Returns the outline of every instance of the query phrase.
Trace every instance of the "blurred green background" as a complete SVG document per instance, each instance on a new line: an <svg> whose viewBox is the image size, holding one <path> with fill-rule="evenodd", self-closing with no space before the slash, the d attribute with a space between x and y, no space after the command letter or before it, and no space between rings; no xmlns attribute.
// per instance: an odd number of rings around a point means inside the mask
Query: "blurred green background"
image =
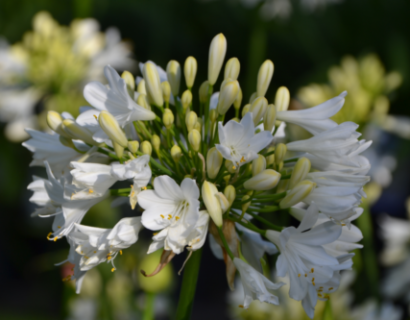
<svg viewBox="0 0 410 320"><path fill-rule="evenodd" d="M297 98L301 87L314 83L329 83L328 72L331 67L340 64L343 57L349 55L359 60L370 53L376 54L387 72L396 71L401 75L402 85L390 92L384 92L390 102L390 115L410 116L410 35L410 0L347 0L306 11L299 1L291 1L292 11L288 18L277 17L267 20L261 13L264 9L262 1L250 7L243 1L228 0L202 1L174 0L67 0L63 1L43 0L0 0L0 34L11 44L21 41L24 33L32 29L32 18L38 11L47 10L61 25L69 25L73 19L92 17L98 21L103 31L114 25L120 30L123 39L131 43L135 59L140 63L151 59L164 68L171 58L182 63L190 54L198 60L198 79L193 90L197 91L202 80L206 79L209 42L216 34L222 32L228 40L227 58L237 56L241 62L240 82L246 101L253 92L258 68L265 59L271 59L275 65L274 76L266 98L272 102L277 87L288 86L292 98ZM32 155L19 144L10 142L0 133L0 206L2 221L0 225L0 280L3 286L0 302L0 319L86 319L73 314L71 307L76 301L72 287L60 281L64 270L52 265L65 259L68 248L64 240L56 243L45 241L51 221L28 218L34 207L27 201L31 195L26 189L32 175L45 176L42 168L28 168ZM150 235L146 233L146 242L117 260L123 273L111 274L107 265L100 266L94 276L95 281L83 296L83 300L98 301L98 314L94 319L132 319L147 301L138 284L138 269ZM368 220L376 228L370 235L371 246L376 250L375 255L383 248L378 236L375 216L383 212L398 217L405 217L406 209L404 203L410 192L410 175L408 167L410 148L406 139L388 136L379 147L381 151L388 148L394 153L398 163L393 182L373 204L373 220ZM194 310L193 319L227 319L228 313L223 263L215 259L206 245ZM101 204L90 212L84 222L105 227L111 226L123 215L132 215L132 211L124 213ZM176 305L179 282L174 270L174 281L168 285L163 297L163 305L167 310L157 319L169 319ZM356 304L370 297L379 297L377 286L361 289L360 284L368 285L363 278L355 290L359 293ZM176 257L174 265L177 271L185 257ZM383 267L376 265L377 272L383 276ZM41 104L35 111L41 112ZM136 312L124 312L129 309Z"/></svg>

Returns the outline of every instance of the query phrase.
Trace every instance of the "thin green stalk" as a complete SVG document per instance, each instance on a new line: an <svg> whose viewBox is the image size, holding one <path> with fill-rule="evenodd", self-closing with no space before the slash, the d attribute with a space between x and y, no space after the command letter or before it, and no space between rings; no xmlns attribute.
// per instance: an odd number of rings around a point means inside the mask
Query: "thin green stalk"
<svg viewBox="0 0 410 320"><path fill-rule="evenodd" d="M225 249L233 262L234 259L234 256L230 248L224 235L221 227L218 227L217 229L220 237L224 246Z"/></svg>
<svg viewBox="0 0 410 320"><path fill-rule="evenodd" d="M176 320L190 320L193 306L196 287L200 264L202 252L202 248L193 252L192 255L186 264L184 271L181 290L176 315Z"/></svg>
<svg viewBox="0 0 410 320"><path fill-rule="evenodd" d="M145 307L143 315L143 320L154 320L154 313L155 299L155 295L156 294L147 292L146 295Z"/></svg>
<svg viewBox="0 0 410 320"><path fill-rule="evenodd" d="M260 216L249 211L245 212L251 215L251 216L257 220L258 220L263 223L268 227L274 230L281 231L282 231L282 227L278 226L277 226L273 224L267 220L261 217Z"/></svg>
<svg viewBox="0 0 410 320"><path fill-rule="evenodd" d="M110 195L116 196L115 195L127 194L127 197L131 191L131 188L123 188L121 189L110 189Z"/></svg>

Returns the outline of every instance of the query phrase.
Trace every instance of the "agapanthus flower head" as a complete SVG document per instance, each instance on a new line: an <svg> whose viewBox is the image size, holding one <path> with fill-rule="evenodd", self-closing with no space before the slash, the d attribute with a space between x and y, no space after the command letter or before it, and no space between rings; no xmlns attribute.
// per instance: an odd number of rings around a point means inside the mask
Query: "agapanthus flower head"
<svg viewBox="0 0 410 320"><path fill-rule="evenodd" d="M343 106L345 93L307 112L289 111L290 91L284 87L278 88L274 105L266 97L273 75L273 63L269 59L263 63L255 81L256 92L248 105L242 106L242 93L238 80L239 60L229 60L220 87L218 81L226 53L226 38L220 34L211 43L208 80L201 84L198 97L192 89L200 63L193 57L188 57L184 63L185 89L182 79L181 63L171 60L165 70L151 61L140 65L142 76L135 79L129 71L120 75L108 65L104 70L109 86L94 81L85 87L84 94L91 106L81 108L77 119L67 114L49 114L49 125L55 134L41 134L30 130L33 138L24 145L35 153L33 165L41 165L45 159L49 179L36 178L28 187L35 193L30 200L39 206L34 215L55 217L50 240L67 237L72 249L68 260L75 264L74 275L80 285L86 270L104 261L111 261L122 250L136 242L139 230L142 226L154 232L147 254L162 249L158 266L148 274L141 269L142 276L154 277L177 255L187 250L187 258L182 267L191 268L199 263L200 252L209 232L213 250L225 260L228 285L234 290L235 273L239 271L245 291L245 309L253 299L274 304L280 303L273 291L281 287L283 283L274 283L262 274L261 257L278 253L277 272L281 277L289 273L291 298L301 301L308 315L312 318L317 299L324 299L337 288L340 271L352 267L351 250L360 248L361 232L350 223L360 214L360 204L364 185L369 179L365 175L369 167L365 157L360 155L371 143L359 139L356 124L349 122L338 125L329 118ZM122 219L112 230L82 226L81 220L92 205L111 197L116 197L115 203L128 203L138 217ZM286 121L310 130L314 136L304 141L289 141L283 131ZM291 214L302 221L298 227L273 224L270 213ZM129 187L118 188L117 181L129 181ZM213 92L218 86L222 92Z"/></svg>

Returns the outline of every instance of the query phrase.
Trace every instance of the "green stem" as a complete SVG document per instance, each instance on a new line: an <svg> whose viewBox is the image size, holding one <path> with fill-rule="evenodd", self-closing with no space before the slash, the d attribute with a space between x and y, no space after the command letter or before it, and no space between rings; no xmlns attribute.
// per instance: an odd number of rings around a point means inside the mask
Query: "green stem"
<svg viewBox="0 0 410 320"><path fill-rule="evenodd" d="M217 229L220 237L224 246L225 249L233 262L234 259L234 256L231 250L223 233L222 228L223 227L218 227Z"/></svg>
<svg viewBox="0 0 410 320"><path fill-rule="evenodd" d="M261 217L260 216L249 211L245 212L247 213L257 220L258 220L263 223L268 227L274 230L281 231L282 231L283 228L279 226L277 226L273 224L267 220Z"/></svg>
<svg viewBox="0 0 410 320"><path fill-rule="evenodd" d="M191 257L185 266L179 300L176 315L176 320L190 320L193 306L196 287L200 264L202 252L202 248L198 250L193 252Z"/></svg>
<svg viewBox="0 0 410 320"><path fill-rule="evenodd" d="M146 295L146 299L145 304L146 306L144 310L143 316L143 320L154 320L154 311L155 299L155 295L156 294L147 292Z"/></svg>
<svg viewBox="0 0 410 320"><path fill-rule="evenodd" d="M129 195L130 191L131 193L131 188L125 188L121 189L111 189L110 191L110 195L118 195L125 194Z"/></svg>

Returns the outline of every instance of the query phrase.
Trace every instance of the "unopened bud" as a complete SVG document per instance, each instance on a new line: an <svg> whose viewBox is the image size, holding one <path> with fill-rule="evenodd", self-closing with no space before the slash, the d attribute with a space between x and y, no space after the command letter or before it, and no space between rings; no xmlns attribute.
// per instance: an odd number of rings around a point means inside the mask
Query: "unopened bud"
<svg viewBox="0 0 410 320"><path fill-rule="evenodd" d="M271 60L266 60L261 66L259 70L257 81L257 95L260 96L265 96L266 93L270 84L273 75L274 69L274 65Z"/></svg>
<svg viewBox="0 0 410 320"><path fill-rule="evenodd" d="M199 97L200 103L206 103L206 102L208 98L209 87L209 83L208 81L204 81L201 85L199 89Z"/></svg>
<svg viewBox="0 0 410 320"><path fill-rule="evenodd" d="M167 81L165 81L161 83L161 87L164 101L169 104L171 92L171 87L169 82Z"/></svg>
<svg viewBox="0 0 410 320"><path fill-rule="evenodd" d="M277 111L285 111L288 109L290 100L290 95L289 91L286 87L282 86L283 87L278 88L275 98L275 104Z"/></svg>
<svg viewBox="0 0 410 320"><path fill-rule="evenodd" d="M206 161L208 178L209 177L211 179L215 179L221 167L223 160L223 158L219 151L214 147L208 150Z"/></svg>
<svg viewBox="0 0 410 320"><path fill-rule="evenodd" d="M260 97L256 99L255 99L250 108L250 112L252 112L254 125L256 126L265 114L267 109L268 103L268 102L265 97Z"/></svg>
<svg viewBox="0 0 410 320"><path fill-rule="evenodd" d="M240 89L239 84L237 81L230 81L225 84L225 85L220 93L217 108L217 110L220 115L225 115L228 110L236 99L238 95Z"/></svg>
<svg viewBox="0 0 410 320"><path fill-rule="evenodd" d="M207 181L204 181L204 182L201 189L201 194L206 208L209 214L216 226L221 227L223 223L222 216L222 209L219 201L216 195L218 191L215 185Z"/></svg>
<svg viewBox="0 0 410 320"><path fill-rule="evenodd" d="M251 190L263 191L272 189L277 186L280 180L281 176L281 174L271 169L266 169L260 173L245 182L244 185L245 188Z"/></svg>
<svg viewBox="0 0 410 320"><path fill-rule="evenodd" d="M143 71L143 75L145 80L145 84L149 100L155 105L159 107L162 107L164 103L162 92L160 78L156 67L152 62L148 62L144 64Z"/></svg>
<svg viewBox="0 0 410 320"><path fill-rule="evenodd" d="M145 84L145 80L143 79L142 78L138 84L137 88L137 92L141 94L147 95L147 93Z"/></svg>
<svg viewBox="0 0 410 320"><path fill-rule="evenodd" d="M246 104L242 110L242 118L250 111L251 105L252 104L247 104L247 106Z"/></svg>
<svg viewBox="0 0 410 320"><path fill-rule="evenodd" d="M193 111L191 111L187 113L186 121L186 125L189 133L190 132L193 130L198 118L197 114Z"/></svg>
<svg viewBox="0 0 410 320"><path fill-rule="evenodd" d="M253 92L255 93L252 93L249 100L249 104L252 104L254 100L258 97L257 92Z"/></svg>
<svg viewBox="0 0 410 320"><path fill-rule="evenodd" d="M225 187L224 194L228 200L231 206L234 201L236 197L236 190L232 185L228 185Z"/></svg>
<svg viewBox="0 0 410 320"><path fill-rule="evenodd" d="M289 190L289 179L283 179L285 180L281 180L278 184L277 188L276 189L276 193L281 193L286 191Z"/></svg>
<svg viewBox="0 0 410 320"><path fill-rule="evenodd" d="M181 68L179 62L178 62L174 60L170 60L168 64L166 69L167 73L167 78L169 82L171 87L171 91L174 97L178 96L180 87L181 73Z"/></svg>
<svg viewBox="0 0 410 320"><path fill-rule="evenodd" d="M274 153L270 154L272 155L266 156L266 162L267 166L268 166L272 165L275 161L275 157ZM269 147L267 150L268 153L275 151L275 148L273 147Z"/></svg>
<svg viewBox="0 0 410 320"><path fill-rule="evenodd" d="M182 152L181 148L177 145L174 145L171 149L171 156L176 163L178 163L180 159L182 156Z"/></svg>
<svg viewBox="0 0 410 320"><path fill-rule="evenodd" d="M62 123L62 127L66 133L66 137L67 136L73 139L79 139L89 144L96 144L96 143L92 138L92 133L86 129L80 126L74 121L70 119L64 119Z"/></svg>
<svg viewBox="0 0 410 320"><path fill-rule="evenodd" d="M141 147L140 148L142 152L143 153L148 155L151 156L152 152L152 146L150 142L146 140L141 143Z"/></svg>
<svg viewBox="0 0 410 320"><path fill-rule="evenodd" d="M264 156L260 155L258 155L258 157L252 161L252 176L255 176L261 172L266 169L266 160Z"/></svg>
<svg viewBox="0 0 410 320"><path fill-rule="evenodd" d="M278 165L282 163L283 163L285 156L287 152L287 147L285 144L281 143L280 143L276 146L275 153L275 163Z"/></svg>
<svg viewBox="0 0 410 320"><path fill-rule="evenodd" d="M244 214L247 210L249 207L251 203L251 201L248 201L244 203L241 206L242 210L242 214ZM244 195L246 196L243 196L241 200L242 202L247 200L251 198L250 197L249 195Z"/></svg>
<svg viewBox="0 0 410 320"><path fill-rule="evenodd" d="M195 58L191 56L187 58L184 65L184 73L186 84L186 85L189 89L193 87L197 71L197 62Z"/></svg>
<svg viewBox="0 0 410 320"><path fill-rule="evenodd" d="M305 179L310 170L311 166L311 164L310 160L304 157L300 157L302 158L299 158L295 165L290 179L289 188L292 189L296 184Z"/></svg>
<svg viewBox="0 0 410 320"><path fill-rule="evenodd" d="M127 90L131 98L134 98L135 84L135 80L133 75L128 71L124 71L121 76L122 80L123 78L125 82L127 87Z"/></svg>
<svg viewBox="0 0 410 320"><path fill-rule="evenodd" d="M193 93L189 90L185 90L182 95L181 99L181 103L183 107L184 111L185 112L190 105L191 105L193 97L192 94Z"/></svg>
<svg viewBox="0 0 410 320"><path fill-rule="evenodd" d="M161 142L161 140L159 136L155 134L153 135L152 135L151 139L151 143L155 151L158 153L160 148Z"/></svg>
<svg viewBox="0 0 410 320"><path fill-rule="evenodd" d="M199 121L202 119L198 118L197 122L195 124L194 129L195 129L200 132L201 132L202 128L202 121Z"/></svg>
<svg viewBox="0 0 410 320"><path fill-rule="evenodd" d="M124 148L128 146L128 141L126 136L124 132L120 127L116 119L108 112L104 110L102 111L101 111L99 116L98 119L100 125L103 130L108 136L112 141L117 143Z"/></svg>
<svg viewBox="0 0 410 320"><path fill-rule="evenodd" d="M275 127L276 115L276 108L273 104L269 104L271 105L268 105L267 110L264 117L264 130L271 132L272 132Z"/></svg>
<svg viewBox="0 0 410 320"><path fill-rule="evenodd" d="M59 113L55 111L48 111L46 120L48 125L50 128L52 130L60 135L65 136L67 135L62 126L63 119Z"/></svg>
<svg viewBox="0 0 410 320"><path fill-rule="evenodd" d="M190 133L189 131L188 138L189 142L192 147L194 151L198 151L200 147L201 141L201 135L198 130L193 129Z"/></svg>
<svg viewBox="0 0 410 320"><path fill-rule="evenodd" d="M113 144L114 150L119 159L121 159L123 156L124 151L124 147L123 147L114 141L113 140Z"/></svg>
<svg viewBox="0 0 410 320"><path fill-rule="evenodd" d="M135 140L133 141L128 141L128 149L134 154L138 151L139 147L139 142Z"/></svg>
<svg viewBox="0 0 410 320"><path fill-rule="evenodd" d="M214 123L218 118L218 113L216 109L212 109L209 111L209 115L210 117L211 123Z"/></svg>
<svg viewBox="0 0 410 320"><path fill-rule="evenodd" d="M235 173L237 169L237 167L233 162L229 160L225 160L225 163L224 164L228 172L233 173Z"/></svg>
<svg viewBox="0 0 410 320"><path fill-rule="evenodd" d="M74 150L75 146L74 143L71 141L73 140L64 136L60 135L59 138L60 143L65 146L71 148L73 148Z"/></svg>
<svg viewBox="0 0 410 320"><path fill-rule="evenodd" d="M307 197L310 193L315 187L316 183L306 180L304 180L295 185L295 187L290 190L285 197L281 201L279 205L282 209L288 208L300 202Z"/></svg>
<svg viewBox="0 0 410 320"><path fill-rule="evenodd" d="M231 180L231 175L226 175L223 177L223 181L224 180L226 184L229 184L230 178Z"/></svg>
<svg viewBox="0 0 410 320"><path fill-rule="evenodd" d="M144 108L144 109L151 110L151 107L149 103L145 94L139 94L139 95L136 102L138 102L136 103Z"/></svg>
<svg viewBox="0 0 410 320"><path fill-rule="evenodd" d="M240 108L242 101L243 96L242 91L240 88L236 99L233 104L234 104L234 108L238 110Z"/></svg>
<svg viewBox="0 0 410 320"><path fill-rule="evenodd" d="M164 126L168 129L170 129L172 126L174 122L174 116L171 110L167 108L167 109L164 110L163 116L163 120Z"/></svg>
<svg viewBox="0 0 410 320"><path fill-rule="evenodd" d="M223 213L224 213L229 209L231 205L226 197L223 193L219 192L216 195L216 196L218 199L219 200L222 212Z"/></svg>
<svg viewBox="0 0 410 320"><path fill-rule="evenodd" d="M228 60L225 66L224 79L228 79L237 80L240 70L240 64L239 60L235 57Z"/></svg>
<svg viewBox="0 0 410 320"><path fill-rule="evenodd" d="M209 83L213 86L216 82L218 78L225 56L227 48L227 42L225 37L221 32L212 39L209 51L208 70L208 79Z"/></svg>

